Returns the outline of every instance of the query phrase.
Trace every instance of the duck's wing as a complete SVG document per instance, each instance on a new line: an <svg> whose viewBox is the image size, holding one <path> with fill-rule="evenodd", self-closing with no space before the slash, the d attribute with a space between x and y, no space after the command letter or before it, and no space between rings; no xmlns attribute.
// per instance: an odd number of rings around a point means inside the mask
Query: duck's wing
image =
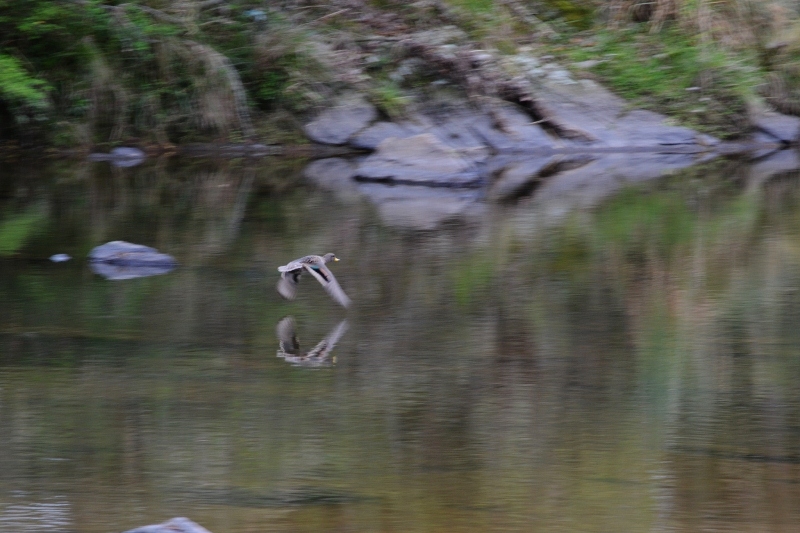
<svg viewBox="0 0 800 533"><path fill-rule="evenodd" d="M310 265L303 264L303 268L316 278L334 300L345 308L349 307L351 301L340 286L331 271L325 265L316 265L316 268Z"/></svg>
<svg viewBox="0 0 800 533"><path fill-rule="evenodd" d="M284 298L288 300L295 300L297 284L301 270L299 272L295 271L285 271L281 273L281 276L277 283L276 287L279 294Z"/></svg>

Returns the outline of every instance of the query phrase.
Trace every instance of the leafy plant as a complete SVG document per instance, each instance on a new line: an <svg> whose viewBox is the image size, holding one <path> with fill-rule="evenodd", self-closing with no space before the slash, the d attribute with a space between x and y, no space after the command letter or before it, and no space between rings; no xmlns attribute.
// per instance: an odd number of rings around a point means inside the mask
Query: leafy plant
<svg viewBox="0 0 800 533"><path fill-rule="evenodd" d="M43 106L46 102L46 92L48 88L45 81L34 77L28 74L16 58L0 53L0 97L13 103Z"/></svg>

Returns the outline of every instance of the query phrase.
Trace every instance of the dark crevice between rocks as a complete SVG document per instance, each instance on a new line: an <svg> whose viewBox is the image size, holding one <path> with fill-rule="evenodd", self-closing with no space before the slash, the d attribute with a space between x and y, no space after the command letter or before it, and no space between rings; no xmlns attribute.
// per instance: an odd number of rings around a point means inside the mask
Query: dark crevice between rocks
<svg viewBox="0 0 800 533"><path fill-rule="evenodd" d="M475 189L481 187L484 181L481 177L477 176L472 181L455 183L446 181L430 181L408 180L395 178L391 176L381 177L368 177L357 174L353 176L354 181L365 183L375 183L390 186L410 186L431 188L452 189Z"/></svg>
<svg viewBox="0 0 800 533"><path fill-rule="evenodd" d="M559 138L575 140L584 140L581 138L576 138L575 132L566 130L562 128L547 118L546 114L538 107L536 101L522 96L518 94L506 95L502 99L518 106L528 115L532 118L532 122L540 127L552 136Z"/></svg>

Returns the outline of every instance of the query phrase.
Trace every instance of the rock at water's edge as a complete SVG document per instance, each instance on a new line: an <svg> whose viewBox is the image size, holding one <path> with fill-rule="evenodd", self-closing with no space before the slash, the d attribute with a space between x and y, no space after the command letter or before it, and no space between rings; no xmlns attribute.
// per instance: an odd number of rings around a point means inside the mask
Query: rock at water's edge
<svg viewBox="0 0 800 533"><path fill-rule="evenodd" d="M143 150L133 147L115 147L108 153L92 153L86 158L90 161L109 161L112 165L123 168L136 166L144 162L147 156Z"/></svg>
<svg viewBox="0 0 800 533"><path fill-rule="evenodd" d="M96 273L112 280L128 279L158 275L170 272L177 266L177 262L171 255L160 253L154 248L122 241L112 241L94 248L88 256L91 269Z"/></svg>
<svg viewBox="0 0 800 533"><path fill-rule="evenodd" d="M147 246L131 243L124 241L112 241L99 246L91 250L88 257L91 262L101 262L111 264L130 266L155 266L159 265L170 266L176 266L177 262L172 256L158 252L158 250Z"/></svg>
<svg viewBox="0 0 800 533"><path fill-rule="evenodd" d="M338 145L346 143L354 134L365 128L377 118L377 111L374 106L363 100L356 100L325 110L313 121L305 125L304 129L307 136L312 140L320 143Z"/></svg>
<svg viewBox="0 0 800 533"><path fill-rule="evenodd" d="M350 143L355 148L372 150L376 149L379 144L390 137L399 138L403 138L415 135L421 133L421 128L392 122L381 121L373 124L353 137Z"/></svg>
<svg viewBox="0 0 800 533"><path fill-rule="evenodd" d="M767 134L782 143L792 143L797 141L800 136L800 118L779 113L766 108L765 106L751 105L749 112L750 120L757 129Z"/></svg>

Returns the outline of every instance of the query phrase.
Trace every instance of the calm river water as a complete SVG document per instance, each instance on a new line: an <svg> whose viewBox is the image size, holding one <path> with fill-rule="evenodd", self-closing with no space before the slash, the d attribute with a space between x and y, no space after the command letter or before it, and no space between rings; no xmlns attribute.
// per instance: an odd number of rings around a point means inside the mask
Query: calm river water
<svg viewBox="0 0 800 533"><path fill-rule="evenodd" d="M7 164L0 171L0 532L112 533L185 515L215 533L276 532L483 532L796 531L800 522L800 174L788 170L763 181L739 163L718 163L618 191L585 207L550 209L531 198L503 206L475 205L432 231L412 230L413 206L380 210L354 187L331 191L303 182L298 161L221 162L174 160L128 169L68 162ZM167 275L111 282L91 272L85 259L91 248L114 239L146 244L175 256L182 266ZM296 302L284 302L275 291L276 267L305 254L333 251L342 259L331 268L354 304L341 309L310 277L301 281ZM298 365L279 357L276 327L285 316L293 317L302 350L309 350L333 331L343 334L327 360ZM47 261L56 252L74 256L66 263Z"/></svg>

